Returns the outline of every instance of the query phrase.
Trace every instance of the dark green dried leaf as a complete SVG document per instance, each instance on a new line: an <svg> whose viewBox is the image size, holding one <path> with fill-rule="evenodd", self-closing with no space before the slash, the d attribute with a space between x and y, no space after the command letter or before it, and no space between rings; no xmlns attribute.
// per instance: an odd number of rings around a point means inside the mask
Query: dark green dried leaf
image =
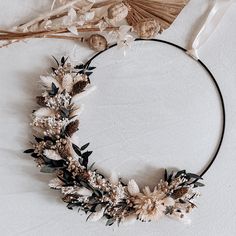
<svg viewBox="0 0 236 236"><path fill-rule="evenodd" d="M80 148L82 152L84 150L89 146L89 144L91 143L88 143L84 145Z"/></svg>
<svg viewBox="0 0 236 236"><path fill-rule="evenodd" d="M86 75L89 76L93 74L93 72L85 72Z"/></svg>
<svg viewBox="0 0 236 236"><path fill-rule="evenodd" d="M202 183L198 182L194 182L194 187L203 187L206 186Z"/></svg>
<svg viewBox="0 0 236 236"><path fill-rule="evenodd" d="M51 173L55 172L56 169L50 166L44 165L46 166L43 166L40 170L40 172L47 173Z"/></svg>
<svg viewBox="0 0 236 236"><path fill-rule="evenodd" d="M81 70L82 69L84 69L84 65L82 64L78 65L77 65L73 68Z"/></svg>
<svg viewBox="0 0 236 236"><path fill-rule="evenodd" d="M165 169L164 172L164 181L167 181L168 176L167 169Z"/></svg>
<svg viewBox="0 0 236 236"><path fill-rule="evenodd" d="M82 158L87 158L94 152L92 151L87 151L82 154Z"/></svg>
<svg viewBox="0 0 236 236"><path fill-rule="evenodd" d="M52 57L55 61L58 67L59 67L59 63L57 59L53 56Z"/></svg>
<svg viewBox="0 0 236 236"><path fill-rule="evenodd" d="M117 219L112 218L110 219L108 219L106 223L106 226L110 226L114 224L116 220Z"/></svg>
<svg viewBox="0 0 236 236"><path fill-rule="evenodd" d="M96 67L88 67L87 70L91 71L92 70L96 69Z"/></svg>
<svg viewBox="0 0 236 236"><path fill-rule="evenodd" d="M77 83L73 85L73 89L72 90L73 94L77 94L83 92L88 83L89 82L85 81L81 80L83 81L78 81Z"/></svg>
<svg viewBox="0 0 236 236"><path fill-rule="evenodd" d="M34 151L34 149L28 149L23 152L25 153L33 153Z"/></svg>
<svg viewBox="0 0 236 236"><path fill-rule="evenodd" d="M191 173L187 173L186 176L190 178L197 179L204 179L202 177L196 174Z"/></svg>
<svg viewBox="0 0 236 236"><path fill-rule="evenodd" d="M38 154L34 153L33 153L30 155L34 158L38 158L39 157Z"/></svg>
<svg viewBox="0 0 236 236"><path fill-rule="evenodd" d="M75 144L72 144L72 146L77 155L80 157L82 156L82 154L79 147Z"/></svg>
<svg viewBox="0 0 236 236"><path fill-rule="evenodd" d="M175 178L177 178L183 174L186 174L186 170L181 170L177 172L175 176Z"/></svg>

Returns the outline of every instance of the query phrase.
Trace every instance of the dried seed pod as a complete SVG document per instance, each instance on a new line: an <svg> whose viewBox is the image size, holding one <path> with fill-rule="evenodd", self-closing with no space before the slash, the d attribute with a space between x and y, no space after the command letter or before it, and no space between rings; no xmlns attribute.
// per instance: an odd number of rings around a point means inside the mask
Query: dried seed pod
<svg viewBox="0 0 236 236"><path fill-rule="evenodd" d="M147 39L155 37L155 36L159 31L160 33L160 25L155 21L157 20L151 19L145 19L147 20L140 21L140 22L136 24L134 28L136 32L140 38Z"/></svg>
<svg viewBox="0 0 236 236"><path fill-rule="evenodd" d="M79 120L76 120L71 122L66 126L65 131L65 132L69 137L73 137L71 136L78 130L79 124Z"/></svg>
<svg viewBox="0 0 236 236"><path fill-rule="evenodd" d="M90 36L87 40L88 44L90 48L96 51L102 51L106 49L108 45L106 38L103 36L98 34L94 34Z"/></svg>
<svg viewBox="0 0 236 236"><path fill-rule="evenodd" d="M183 188L178 189L173 192L172 197L175 199L181 198L182 197L188 192L188 188L187 187L183 187Z"/></svg>
<svg viewBox="0 0 236 236"><path fill-rule="evenodd" d="M70 146L71 145L68 144L60 146L60 148L58 150L59 153L62 158L65 159L69 156L71 156L71 151Z"/></svg>
<svg viewBox="0 0 236 236"><path fill-rule="evenodd" d="M84 88L87 86L88 82L89 81L80 80L82 81L78 81L75 85L74 83L72 91L74 95L79 93L83 92Z"/></svg>
<svg viewBox="0 0 236 236"><path fill-rule="evenodd" d="M115 22L119 22L126 18L128 14L128 8L125 4L121 2L122 3L118 3L111 5L108 9L108 17L109 19L114 21Z"/></svg>
<svg viewBox="0 0 236 236"><path fill-rule="evenodd" d="M36 99L37 104L41 106L46 106L45 99L43 96L37 96Z"/></svg>

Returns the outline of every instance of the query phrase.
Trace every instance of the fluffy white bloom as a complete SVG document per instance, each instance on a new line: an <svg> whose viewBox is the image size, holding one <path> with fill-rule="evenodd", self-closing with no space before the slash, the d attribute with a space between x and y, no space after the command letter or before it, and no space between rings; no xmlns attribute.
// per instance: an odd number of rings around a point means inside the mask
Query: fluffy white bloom
<svg viewBox="0 0 236 236"><path fill-rule="evenodd" d="M57 189L61 189L63 184L63 183L59 178L55 178L51 180L50 179L49 186L50 188Z"/></svg>
<svg viewBox="0 0 236 236"><path fill-rule="evenodd" d="M143 190L143 193L139 193L136 197L134 201L134 207L136 210L136 214L141 221L157 221L160 217L164 215L164 212L166 207L164 206L162 201L164 197L163 193L155 188L153 192L151 192L150 188L146 186Z"/></svg>
<svg viewBox="0 0 236 236"><path fill-rule="evenodd" d="M67 92L71 92L71 91L73 87L73 79L71 75L72 74L66 74L62 80L62 88L66 90Z"/></svg>
<svg viewBox="0 0 236 236"><path fill-rule="evenodd" d="M102 208L100 211L92 213L89 217L89 221L95 222L101 219L103 216L105 209L106 208Z"/></svg>
<svg viewBox="0 0 236 236"><path fill-rule="evenodd" d="M92 192L86 188L82 187L76 187L71 186L67 187L63 187L61 188L61 192L66 195L68 194L72 194L84 196L91 196L92 194Z"/></svg>
<svg viewBox="0 0 236 236"><path fill-rule="evenodd" d="M61 160L62 159L60 155L56 152L53 150L45 149L44 151L44 155L48 158L52 160Z"/></svg>
<svg viewBox="0 0 236 236"><path fill-rule="evenodd" d="M140 191L140 190L136 182L135 183L135 179L134 181L133 179L129 181L128 184L128 192L129 192L131 196L135 196L136 195L141 192Z"/></svg>
<svg viewBox="0 0 236 236"><path fill-rule="evenodd" d="M50 108L46 108L42 107L43 108L40 108L33 113L36 117L50 116L54 115L54 113Z"/></svg>
<svg viewBox="0 0 236 236"><path fill-rule="evenodd" d="M88 86L85 91L82 92L77 94L76 95L72 97L72 103L75 103L80 99L88 95L92 92L96 90L96 86Z"/></svg>
<svg viewBox="0 0 236 236"><path fill-rule="evenodd" d="M137 218L137 215L133 214L134 215L130 215L126 217L122 220L122 224L125 225L130 225L136 222Z"/></svg>
<svg viewBox="0 0 236 236"><path fill-rule="evenodd" d="M111 176L110 174L109 181L112 183L110 184L117 185L119 181L119 178L116 172L114 171L112 171Z"/></svg>
<svg viewBox="0 0 236 236"><path fill-rule="evenodd" d="M57 88L58 87L60 90L61 88L61 86L57 80L51 76L40 76L40 79L43 85L48 88L50 89L52 85L53 82Z"/></svg>

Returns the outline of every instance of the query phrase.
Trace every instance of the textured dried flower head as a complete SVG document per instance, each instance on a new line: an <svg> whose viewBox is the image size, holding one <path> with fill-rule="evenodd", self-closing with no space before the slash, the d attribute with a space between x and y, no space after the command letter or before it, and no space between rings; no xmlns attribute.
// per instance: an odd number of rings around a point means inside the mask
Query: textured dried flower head
<svg viewBox="0 0 236 236"><path fill-rule="evenodd" d="M157 220L164 214L165 208L162 201L164 197L162 192L159 191L155 188L153 192L151 192L149 187L146 187L143 189L143 193L139 193L135 198L134 203L134 207L136 211L135 213L141 221L148 221Z"/></svg>
<svg viewBox="0 0 236 236"><path fill-rule="evenodd" d="M79 124L79 120L76 120L71 122L66 126L65 131L65 132L69 137L73 137L71 136L78 130Z"/></svg>
<svg viewBox="0 0 236 236"><path fill-rule="evenodd" d="M72 91L74 95L79 93L83 92L85 88L88 84L88 81L82 80L80 81L79 81L73 85L73 87Z"/></svg>
<svg viewBox="0 0 236 236"><path fill-rule="evenodd" d="M160 33L160 25L155 21L157 20L151 19L145 19L136 24L134 28L136 32L140 38L147 39L155 37L155 36L159 31Z"/></svg>
<svg viewBox="0 0 236 236"><path fill-rule="evenodd" d="M94 34L90 36L87 41L90 48L96 51L102 51L106 49L108 45L106 38L103 36L98 34Z"/></svg>
<svg viewBox="0 0 236 236"><path fill-rule="evenodd" d="M120 2L121 3L116 3L112 5L108 8L108 18L114 22L114 23L119 22L126 18L128 14L128 8L124 3Z"/></svg>

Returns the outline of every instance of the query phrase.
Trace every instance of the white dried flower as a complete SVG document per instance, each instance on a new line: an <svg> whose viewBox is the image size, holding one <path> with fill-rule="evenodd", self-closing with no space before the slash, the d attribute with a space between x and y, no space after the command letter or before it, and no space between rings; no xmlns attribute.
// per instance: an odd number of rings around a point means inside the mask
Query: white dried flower
<svg viewBox="0 0 236 236"><path fill-rule="evenodd" d="M70 186L68 187L62 187L61 190L62 194L67 195L67 194L71 194L85 196L91 196L92 194L92 192L86 188L82 187L76 187L78 186L72 187L74 186Z"/></svg>
<svg viewBox="0 0 236 236"><path fill-rule="evenodd" d="M53 82L57 88L58 87L60 90L61 88L61 86L57 80L51 76L40 76L40 79L43 85L48 88L50 89L52 85Z"/></svg>
<svg viewBox="0 0 236 236"><path fill-rule="evenodd" d="M36 117L51 116L53 116L55 114L54 111L49 108L45 108L44 107L40 108L33 113Z"/></svg>
<svg viewBox="0 0 236 236"><path fill-rule="evenodd" d="M125 225L130 225L136 222L137 218L137 215L133 214L131 215L130 215L126 217L122 220L122 224Z"/></svg>
<svg viewBox="0 0 236 236"><path fill-rule="evenodd" d="M116 172L114 171L112 171L110 176L109 179L110 183L114 185L117 185L119 182L119 178Z"/></svg>
<svg viewBox="0 0 236 236"><path fill-rule="evenodd" d="M128 191L131 196L136 196L139 192L140 194L140 190L136 182L135 183L135 179L134 181L133 179L129 181L128 184Z"/></svg>
<svg viewBox="0 0 236 236"><path fill-rule="evenodd" d="M55 160L61 160L62 159L60 155L56 152L53 150L46 149L44 150L44 154L48 159Z"/></svg>
<svg viewBox="0 0 236 236"><path fill-rule="evenodd" d="M66 90L67 92L71 92L73 87L73 79L71 75L70 74L66 74L62 80L62 88Z"/></svg>
<svg viewBox="0 0 236 236"><path fill-rule="evenodd" d="M155 188L153 192L151 192L149 187L146 186L143 190L143 193L139 193L136 197L134 201L134 207L136 210L136 214L141 221L157 221L160 217L164 215L165 207L162 200L164 198L163 193Z"/></svg>
<svg viewBox="0 0 236 236"><path fill-rule="evenodd" d="M50 180L49 185L50 188L57 189L61 189L64 183L58 178L53 178L55 179Z"/></svg>
<svg viewBox="0 0 236 236"><path fill-rule="evenodd" d="M88 217L89 221L95 222L100 220L103 216L105 209L106 208L102 208L100 211L92 213L89 217L89 219Z"/></svg>
<svg viewBox="0 0 236 236"><path fill-rule="evenodd" d="M82 92L77 94L76 95L72 97L72 101L70 102L75 103L81 99L88 95L92 92L96 90L96 86L87 86L85 91Z"/></svg>

